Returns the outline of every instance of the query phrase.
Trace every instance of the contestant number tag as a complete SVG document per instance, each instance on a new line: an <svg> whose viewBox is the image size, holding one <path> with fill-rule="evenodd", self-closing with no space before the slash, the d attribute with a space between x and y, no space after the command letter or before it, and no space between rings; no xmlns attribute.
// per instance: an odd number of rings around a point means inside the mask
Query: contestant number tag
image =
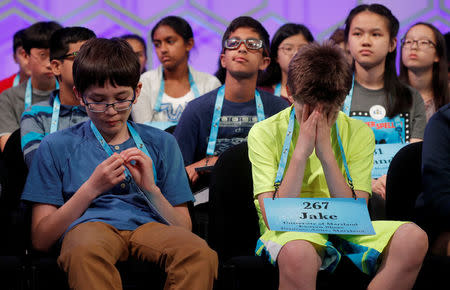
<svg viewBox="0 0 450 290"><path fill-rule="evenodd" d="M374 163L372 171L372 178L378 178L383 175L387 174L392 159L399 150L403 147L409 143L393 143L391 144L376 144L374 154Z"/></svg>
<svg viewBox="0 0 450 290"><path fill-rule="evenodd" d="M375 234L368 211L365 198L354 199L350 198L265 198L264 201L266 216L271 230L280 231L291 231L327 234L371 235Z"/></svg>

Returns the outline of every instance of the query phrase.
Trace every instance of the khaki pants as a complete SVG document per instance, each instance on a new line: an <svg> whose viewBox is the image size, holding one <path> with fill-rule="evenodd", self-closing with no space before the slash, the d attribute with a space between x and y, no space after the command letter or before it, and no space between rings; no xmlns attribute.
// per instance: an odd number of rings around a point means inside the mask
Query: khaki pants
<svg viewBox="0 0 450 290"><path fill-rule="evenodd" d="M79 225L70 230L64 238L58 262L59 266L68 274L68 281L71 289L122 289L121 277L115 266L115 262L127 260L130 255L159 265L168 274L164 289L212 289L214 280L217 276L218 261L217 254L210 248L204 240L184 228L173 226L169 226L155 222L145 224L132 231L120 231L105 223L99 222L88 222ZM151 287L151 281L149 281L149 290Z"/></svg>

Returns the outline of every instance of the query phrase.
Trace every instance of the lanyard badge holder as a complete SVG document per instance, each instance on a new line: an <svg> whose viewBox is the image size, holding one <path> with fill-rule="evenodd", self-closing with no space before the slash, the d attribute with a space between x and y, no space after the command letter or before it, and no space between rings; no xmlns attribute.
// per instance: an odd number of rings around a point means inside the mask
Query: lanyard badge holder
<svg viewBox="0 0 450 290"><path fill-rule="evenodd" d="M353 73L352 84L352 85L348 95L346 97L342 110L347 116L350 116L350 112L354 87L355 80L355 76ZM405 141L402 135L402 126L401 121L399 115L396 115L394 118L395 129L397 132L401 141L401 143L405 143Z"/></svg>
<svg viewBox="0 0 450 290"><path fill-rule="evenodd" d="M278 168L276 178L274 184L275 190L272 199L275 199L277 193L282 181L287 162L288 155L293 134L295 122L295 109L296 108L292 107L289 119L288 127L285 138ZM337 121L335 127L341 154L343 161L346 173L347 181L350 188L352 192L352 198L357 199L354 189L352 178L351 178L346 159L345 154L342 143L339 133Z"/></svg>

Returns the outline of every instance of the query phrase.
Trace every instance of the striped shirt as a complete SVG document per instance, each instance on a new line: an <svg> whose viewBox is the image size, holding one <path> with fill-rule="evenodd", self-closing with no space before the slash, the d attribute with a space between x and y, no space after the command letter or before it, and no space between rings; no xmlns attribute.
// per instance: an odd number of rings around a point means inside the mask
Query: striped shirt
<svg viewBox="0 0 450 290"><path fill-rule="evenodd" d="M33 156L36 150L39 146L43 138L50 133L52 115L53 111L53 104L56 94L60 92L55 89L50 96L49 100L40 102L33 105L25 111L22 115L20 126L21 130L21 145L25 161L29 169ZM74 125L85 121L89 119L84 108L80 106L70 106L61 104L58 125L58 130L66 129Z"/></svg>

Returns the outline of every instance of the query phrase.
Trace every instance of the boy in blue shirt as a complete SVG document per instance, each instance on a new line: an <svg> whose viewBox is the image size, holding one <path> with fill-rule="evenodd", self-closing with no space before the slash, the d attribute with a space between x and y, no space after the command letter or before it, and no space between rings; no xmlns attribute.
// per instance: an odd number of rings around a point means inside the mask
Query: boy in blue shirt
<svg viewBox="0 0 450 290"><path fill-rule="evenodd" d="M91 39L84 44L73 64L74 91L91 120L46 136L35 154L22 198L34 203L32 217L32 245L39 250L48 250L60 240L61 250L58 262L60 266L68 275L69 287L75 289L121 289L120 275L114 265L118 261L126 260L130 255L158 264L167 272L166 289L211 289L217 270L217 256L202 239L191 233L191 221L186 203L193 200L180 151L174 138L169 134L154 128L127 122L131 107L136 101L141 89L138 59L124 39Z"/></svg>
<svg viewBox="0 0 450 290"><path fill-rule="evenodd" d="M271 116L288 107L288 103L283 99L256 88L259 72L265 70L270 62L270 47L269 34L260 22L248 16L242 16L233 20L226 29L222 39L222 51L220 57L220 67L217 74L221 80L224 75L224 82L223 86L189 102L182 114L174 133L182 152L187 172L192 183L196 183L200 176L195 168L213 166L221 153L227 149L246 140L249 130L255 123Z"/></svg>

